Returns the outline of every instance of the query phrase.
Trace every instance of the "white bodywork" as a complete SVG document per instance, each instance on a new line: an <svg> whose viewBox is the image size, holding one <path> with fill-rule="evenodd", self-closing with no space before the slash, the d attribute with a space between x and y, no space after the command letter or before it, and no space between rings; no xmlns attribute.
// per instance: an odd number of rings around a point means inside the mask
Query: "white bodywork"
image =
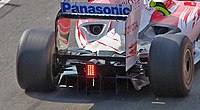
<svg viewBox="0 0 200 110"><path fill-rule="evenodd" d="M132 9L132 10L128 17L126 21L122 21L94 20L89 19L85 20L79 20L76 24L75 33L75 37L79 48L82 48L93 52L104 51L113 51L119 54L126 53L126 70L133 66L138 59L137 56L141 53L138 53L140 49L146 50L148 54L151 42L156 35L153 29L146 30L145 35L148 40L144 39L138 38L138 33L145 29L148 25L151 19L153 20L158 18L153 18L152 16L156 10L148 6L149 1L137 0L103 0L101 1L95 0L91 3L98 3L117 4L115 3L122 4L130 4ZM167 3L167 2L171 3L168 8L172 15L168 16L175 16L174 19L178 21L175 26L182 30L177 34L183 34L188 36L192 42L195 41L199 33L200 28L199 16L199 5L193 8L187 7L185 9L183 2L174 2L170 0L162 1ZM102 32L97 35L92 34L87 28L87 26L92 25L99 25L99 24L103 25ZM200 60L199 43L196 42L195 51L196 52L195 57L195 64ZM180 17L176 12L178 9L180 12ZM176 11L175 15L172 14ZM89 2L87 5L90 6ZM100 4L100 6L102 5L104 4ZM103 16L105 15L100 15Z"/></svg>

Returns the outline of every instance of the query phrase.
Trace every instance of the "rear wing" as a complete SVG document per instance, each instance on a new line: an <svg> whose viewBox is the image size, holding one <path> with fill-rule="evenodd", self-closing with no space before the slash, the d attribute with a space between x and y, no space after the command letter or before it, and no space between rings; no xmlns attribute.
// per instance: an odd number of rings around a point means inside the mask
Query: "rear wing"
<svg viewBox="0 0 200 110"><path fill-rule="evenodd" d="M122 4L103 4L97 3L77 2L61 2L61 11L62 17L66 18L79 19L98 19L117 20L122 20L126 21L126 25L125 43L126 47L125 52L126 50L126 57L125 55L126 61L126 71L128 70L136 63L137 59L137 42L139 27L140 23L141 11L141 7L142 1L138 0L134 0L136 1L133 1L132 5Z"/></svg>
<svg viewBox="0 0 200 110"><path fill-rule="evenodd" d="M122 4L102 4L96 3L78 2L61 2L61 6L62 12L67 18L80 19L86 19L90 18L97 19L102 19L119 20L126 20L128 16L131 11L131 7L130 5Z"/></svg>

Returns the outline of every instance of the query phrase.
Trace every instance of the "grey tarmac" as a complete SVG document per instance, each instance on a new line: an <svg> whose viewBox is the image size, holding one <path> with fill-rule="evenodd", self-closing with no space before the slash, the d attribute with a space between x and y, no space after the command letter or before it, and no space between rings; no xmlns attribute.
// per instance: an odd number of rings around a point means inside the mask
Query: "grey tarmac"
<svg viewBox="0 0 200 110"><path fill-rule="evenodd" d="M23 31L28 28L34 28L53 29L55 16L58 10L60 5L59 0L12 0L1 8L0 9L0 110L200 110L200 62L195 67L195 76L192 90L188 96L184 98L160 98L155 96L152 92L151 87L146 87L140 91L128 90L130 91L123 90L116 96L114 90L107 90L100 94L93 93L88 96L85 96L85 92L81 90L78 94L75 90L62 88L55 91L46 93L42 92L35 92L25 91L19 87L16 78L16 69L15 65L16 59L15 57L19 39ZM70 43L74 44L74 41Z"/></svg>

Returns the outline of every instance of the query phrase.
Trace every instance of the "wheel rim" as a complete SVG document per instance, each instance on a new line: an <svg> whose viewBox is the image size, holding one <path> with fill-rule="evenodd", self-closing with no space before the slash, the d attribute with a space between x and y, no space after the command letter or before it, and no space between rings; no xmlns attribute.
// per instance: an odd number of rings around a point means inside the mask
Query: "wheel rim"
<svg viewBox="0 0 200 110"><path fill-rule="evenodd" d="M192 54L190 50L191 49L186 49L184 56L184 60L183 60L184 62L183 66L184 64L183 78L185 86L187 89L190 89L192 84L192 78L193 80L192 76L193 77L192 71L193 73L193 69L192 64L193 66L192 58Z"/></svg>

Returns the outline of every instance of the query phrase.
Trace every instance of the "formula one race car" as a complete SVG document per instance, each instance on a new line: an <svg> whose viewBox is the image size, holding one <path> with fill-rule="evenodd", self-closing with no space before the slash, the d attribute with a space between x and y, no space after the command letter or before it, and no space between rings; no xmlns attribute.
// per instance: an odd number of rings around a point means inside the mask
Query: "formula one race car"
<svg viewBox="0 0 200 110"><path fill-rule="evenodd" d="M100 92L107 87L114 87L117 94L120 87L124 85L128 88L130 83L135 90L139 90L145 86L150 85L155 95L162 96L184 96L188 95L192 87L192 83L194 74L194 65L198 63L200 59L200 44L199 40L200 24L200 3L192 1L176 1L168 0L160 2L156 1L126 0L89 0L89 2L61 2L61 8L57 14L55 22L55 31L35 29L29 29L25 31L21 37L17 53L17 77L20 88L39 91L40 90L53 90L57 87L72 87L78 89L85 88L87 94L95 89ZM75 22L75 30L72 27Z"/></svg>

